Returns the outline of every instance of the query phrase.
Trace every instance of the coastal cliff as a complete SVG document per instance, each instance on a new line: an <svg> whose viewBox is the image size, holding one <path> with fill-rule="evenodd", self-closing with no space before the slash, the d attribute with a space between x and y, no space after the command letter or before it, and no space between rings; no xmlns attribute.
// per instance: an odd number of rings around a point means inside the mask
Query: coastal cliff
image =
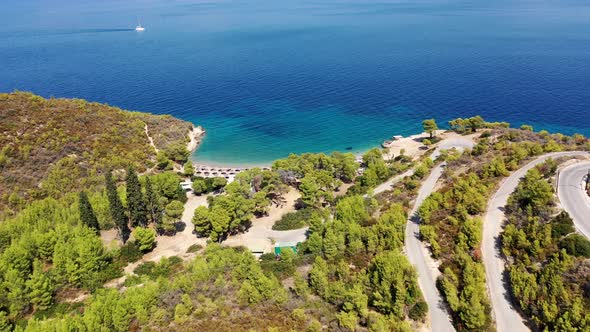
<svg viewBox="0 0 590 332"><path fill-rule="evenodd" d="M46 99L31 93L15 92L0 94L0 209L6 213L18 210L30 200L47 196L58 197L63 193L83 189L90 189L101 184L100 178L105 170L119 170L132 163L141 172L155 170L159 152L165 155L171 162L182 163L188 158L189 152L195 150L204 134L203 128L167 115L157 115L127 111L104 104L90 102L79 99Z"/></svg>

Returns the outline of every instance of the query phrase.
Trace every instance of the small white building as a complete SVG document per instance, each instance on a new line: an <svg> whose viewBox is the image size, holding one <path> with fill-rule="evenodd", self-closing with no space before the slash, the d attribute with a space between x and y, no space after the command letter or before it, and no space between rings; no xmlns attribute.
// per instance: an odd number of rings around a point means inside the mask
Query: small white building
<svg viewBox="0 0 590 332"><path fill-rule="evenodd" d="M186 191L190 191L192 190L192 186L193 182L191 181L184 181L179 183L182 189Z"/></svg>

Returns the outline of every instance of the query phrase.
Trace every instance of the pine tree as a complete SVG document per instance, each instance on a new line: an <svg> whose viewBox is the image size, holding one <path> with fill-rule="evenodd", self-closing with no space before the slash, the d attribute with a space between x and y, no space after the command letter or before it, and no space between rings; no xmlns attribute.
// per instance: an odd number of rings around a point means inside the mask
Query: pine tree
<svg viewBox="0 0 590 332"><path fill-rule="evenodd" d="M310 284L313 289L323 298L327 293L329 282L328 275L329 271L327 262L320 256L316 256L315 261L309 274Z"/></svg>
<svg viewBox="0 0 590 332"><path fill-rule="evenodd" d="M34 268L33 273L30 278L26 283L27 287L29 291L29 297L30 301L34 306L35 310L44 310L48 308L51 304L53 299L53 294L54 288L51 280L48 276L43 270L42 266L40 262L36 260L34 263Z"/></svg>
<svg viewBox="0 0 590 332"><path fill-rule="evenodd" d="M153 229L149 228L138 227L134 229L133 233L135 241L141 251L146 252L154 248L155 243L156 233Z"/></svg>
<svg viewBox="0 0 590 332"><path fill-rule="evenodd" d="M174 200L165 206L165 214L163 222L158 226L161 226L160 231L169 234L173 234L176 230L176 222L180 220L184 211L184 205L178 201Z"/></svg>
<svg viewBox="0 0 590 332"><path fill-rule="evenodd" d="M202 236L209 236L211 229L211 225L209 209L204 206L200 206L195 209L194 214L192 221L194 225L196 233Z"/></svg>
<svg viewBox="0 0 590 332"><path fill-rule="evenodd" d="M19 316L29 306L29 302L26 287L25 280L19 276L18 272L10 268L4 275L4 281L1 288L6 292L4 294L6 301L3 305L8 307L10 315L13 318Z"/></svg>
<svg viewBox="0 0 590 332"><path fill-rule="evenodd" d="M338 239L332 228L328 228L325 234L323 241L323 250L326 257L326 258L331 259L335 257L338 253L339 252L338 243Z"/></svg>
<svg viewBox="0 0 590 332"><path fill-rule="evenodd" d="M134 227L140 226L144 227L147 226L147 217L146 206L141 189L141 185L134 167L130 165L127 170L126 185L127 202L130 218L131 225Z"/></svg>
<svg viewBox="0 0 590 332"><path fill-rule="evenodd" d="M79 212L81 221L87 226L92 229L98 234L100 230L98 220L90 203L86 192L82 191L79 194Z"/></svg>
<svg viewBox="0 0 590 332"><path fill-rule="evenodd" d="M111 172L108 172L105 177L106 177L106 183L107 195L109 202L110 209L113 220L118 228L121 239L124 243L128 240L130 232L131 232L128 226L127 219L126 214L125 216L124 208L117 191L116 185L112 177Z"/></svg>
<svg viewBox="0 0 590 332"><path fill-rule="evenodd" d="M430 137L430 139L432 139L435 133L438 128L437 124L435 120L436 119L427 119L422 122L423 130L428 133L429 133Z"/></svg>
<svg viewBox="0 0 590 332"><path fill-rule="evenodd" d="M12 327L9 320L8 319L6 312L2 311L0 311L0 332L7 332L12 331Z"/></svg>
<svg viewBox="0 0 590 332"><path fill-rule="evenodd" d="M160 226L162 221L162 212L158 202L158 195L154 191L149 177L146 177L145 190L145 195L146 209L149 222L156 224L156 226Z"/></svg>
<svg viewBox="0 0 590 332"><path fill-rule="evenodd" d="M227 211L222 207L218 205L214 205L210 211L209 216L211 223L211 229L210 236L211 240L221 242L228 231L230 226L231 218Z"/></svg>
<svg viewBox="0 0 590 332"><path fill-rule="evenodd" d="M189 177L194 175L194 168L193 164L191 160L188 160L184 165L184 175Z"/></svg>

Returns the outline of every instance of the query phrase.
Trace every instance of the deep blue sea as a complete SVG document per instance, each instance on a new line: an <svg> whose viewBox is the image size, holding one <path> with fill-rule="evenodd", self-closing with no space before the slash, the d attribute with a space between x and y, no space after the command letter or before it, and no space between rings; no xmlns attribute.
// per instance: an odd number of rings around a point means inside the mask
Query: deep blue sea
<svg viewBox="0 0 590 332"><path fill-rule="evenodd" d="M48 97L77 97L139 111L167 113L205 127L209 133L195 156L198 161L221 163L264 163L291 153L341 150L362 151L395 134L409 135L421 131L421 119L434 117L442 124L452 118L480 114L488 120L532 124L535 129L590 135L590 1L497 0L493 1L409 0L240 1L136 0L5 0L0 11L0 91L27 90ZM133 31L138 19L147 30L142 33Z"/></svg>

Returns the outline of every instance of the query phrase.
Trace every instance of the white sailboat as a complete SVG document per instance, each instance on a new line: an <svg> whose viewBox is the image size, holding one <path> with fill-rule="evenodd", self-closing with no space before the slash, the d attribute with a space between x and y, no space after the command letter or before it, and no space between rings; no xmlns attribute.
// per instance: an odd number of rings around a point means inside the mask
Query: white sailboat
<svg viewBox="0 0 590 332"><path fill-rule="evenodd" d="M145 31L145 28L141 26L140 22L139 21L138 19L138 24L135 28L135 32L136 31L140 32Z"/></svg>

